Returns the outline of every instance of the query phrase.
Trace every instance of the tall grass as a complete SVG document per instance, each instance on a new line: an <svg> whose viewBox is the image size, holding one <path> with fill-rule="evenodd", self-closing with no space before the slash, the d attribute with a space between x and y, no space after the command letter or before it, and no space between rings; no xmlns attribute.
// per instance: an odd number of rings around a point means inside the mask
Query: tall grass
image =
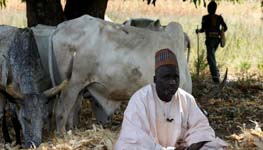
<svg viewBox="0 0 263 150"><path fill-rule="evenodd" d="M222 72L224 68L228 67L231 75L242 74L256 73L263 76L263 30L262 11L259 0L251 0L249 1L245 1L234 5L229 2L221 2L218 6L217 14L222 14L229 28L226 34L227 41L225 48L218 48L216 55L218 64ZM190 60L190 69L193 73L196 69L194 63L197 58L197 40L195 32L194 32L198 25L200 29L202 15L207 14L207 10L201 5L196 8L193 3L183 2L180 0L158 0L155 6L146 4L146 1L138 0L109 0L108 7L106 13L114 22L121 23L130 18L145 18L160 19L162 24L165 25L172 21L178 22L182 25L185 32L187 32L191 40L192 48ZM6 24L21 27L25 27L26 23L25 4L20 2L19 0L8 0L6 9L0 9L0 24ZM204 43L205 37L202 33L200 36L200 50L206 51ZM208 71L208 67L206 67L206 71Z"/></svg>
<svg viewBox="0 0 263 150"><path fill-rule="evenodd" d="M244 1L241 3L235 4L228 2L222 2L218 4L217 14L222 14L223 17L228 26L228 30L226 33L227 42L224 48L219 47L216 54L218 64L222 73L227 66L231 75L239 75L256 73L259 75L263 74L262 64L263 62L263 21L261 20L262 14L262 10L260 7L260 1ZM201 5L196 8L193 3L183 2L180 0L158 0L155 7L151 5L149 6L141 0L111 0L106 13L116 22L122 23L125 20L129 18L137 18L139 17L156 19L159 18L163 24L167 24L172 21L178 22L182 25L185 32L187 32L191 40L192 48L190 60L190 69L192 72L196 71L195 66L195 62L197 59L197 38L195 32L194 32L198 25L200 29L202 15L207 14L207 10ZM200 56L202 51L206 51L204 33L200 35ZM204 71L208 72L208 66Z"/></svg>

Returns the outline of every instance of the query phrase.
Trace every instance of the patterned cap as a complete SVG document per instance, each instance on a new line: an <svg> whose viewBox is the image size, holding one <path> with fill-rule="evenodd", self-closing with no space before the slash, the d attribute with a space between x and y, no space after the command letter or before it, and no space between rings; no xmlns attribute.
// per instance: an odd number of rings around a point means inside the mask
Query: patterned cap
<svg viewBox="0 0 263 150"><path fill-rule="evenodd" d="M155 70L159 68L160 66L167 65L172 64L170 65L175 65L177 64L177 60L175 55L170 49L166 48L164 49L162 49L156 52L155 57Z"/></svg>

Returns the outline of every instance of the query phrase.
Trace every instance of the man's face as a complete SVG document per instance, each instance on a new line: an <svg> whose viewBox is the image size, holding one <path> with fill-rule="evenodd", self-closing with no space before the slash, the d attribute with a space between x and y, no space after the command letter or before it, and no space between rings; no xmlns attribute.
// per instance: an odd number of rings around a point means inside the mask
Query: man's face
<svg viewBox="0 0 263 150"><path fill-rule="evenodd" d="M166 65L159 67L155 72L154 83L155 81L156 86L156 90L158 95L160 99L167 102L171 101L172 98L175 93L178 89L180 81L179 80L179 70L177 65Z"/></svg>

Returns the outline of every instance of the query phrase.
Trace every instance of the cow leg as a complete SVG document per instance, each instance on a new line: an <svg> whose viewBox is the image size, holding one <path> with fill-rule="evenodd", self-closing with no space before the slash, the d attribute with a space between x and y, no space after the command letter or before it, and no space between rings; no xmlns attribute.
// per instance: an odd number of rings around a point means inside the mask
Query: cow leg
<svg viewBox="0 0 263 150"><path fill-rule="evenodd" d="M6 110L5 112L6 102L4 96L1 92L0 94L0 117L2 125L2 131L4 139L6 143L11 143L11 139L9 135L8 128L6 122Z"/></svg>
<svg viewBox="0 0 263 150"><path fill-rule="evenodd" d="M78 124L80 119L80 112L82 104L83 98L79 96L78 97L77 102L75 104L73 111L70 112L73 112L73 117L74 115L73 120L73 126L76 127L77 127Z"/></svg>
<svg viewBox="0 0 263 150"><path fill-rule="evenodd" d="M119 101L113 101L109 99L108 98L107 94L107 90L105 87L98 83L94 83L90 85L89 85L84 92L83 95L84 98L88 98L90 101L91 102L92 110L95 115L97 121L102 124L106 124L111 122L111 118L115 111L120 105L121 102ZM102 91L104 92L101 92Z"/></svg>
<svg viewBox="0 0 263 150"><path fill-rule="evenodd" d="M82 99L79 95L72 109L72 111L70 111L69 116L67 122L67 130L73 129L75 126L76 128L79 121L79 116L82 103Z"/></svg>
<svg viewBox="0 0 263 150"><path fill-rule="evenodd" d="M76 81L73 85L72 82L70 82L67 88L63 91L61 96L58 100L55 107L56 109L55 108L56 114L55 112L56 122L56 126L57 132L61 134L65 133L66 129L66 125L70 112L75 108L73 107L78 97L78 95L81 90L81 85L80 83L76 83Z"/></svg>
<svg viewBox="0 0 263 150"><path fill-rule="evenodd" d="M6 120L6 116L5 109L3 113L2 124L2 128L3 136L6 144L7 143L11 143L12 142L9 134L7 125Z"/></svg>
<svg viewBox="0 0 263 150"><path fill-rule="evenodd" d="M48 105L48 109L47 120L45 120L47 127L46 125L46 130L49 131L54 131L55 129L55 123L56 125L55 121L54 112L53 112L56 101L57 100L53 99L51 100L50 100L48 104L46 105ZM56 96L56 99L58 99L60 98Z"/></svg>
<svg viewBox="0 0 263 150"><path fill-rule="evenodd" d="M0 94L0 119L3 117L4 113L5 104L5 100L1 92Z"/></svg>
<svg viewBox="0 0 263 150"><path fill-rule="evenodd" d="M15 131L16 139L16 145L21 145L21 141L20 130L22 129L20 123L16 114L17 113L13 113L12 118L12 123Z"/></svg>

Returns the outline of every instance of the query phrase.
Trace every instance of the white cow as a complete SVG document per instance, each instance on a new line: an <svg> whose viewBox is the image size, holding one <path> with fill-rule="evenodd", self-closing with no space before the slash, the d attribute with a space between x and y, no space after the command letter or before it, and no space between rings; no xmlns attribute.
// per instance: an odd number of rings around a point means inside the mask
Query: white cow
<svg viewBox="0 0 263 150"><path fill-rule="evenodd" d="M123 22L123 25L127 25L137 27L151 30L161 32L165 30L166 26L162 26L159 19L155 20L146 18L132 18ZM184 31L184 41L185 49L187 49L188 50L187 55L187 62L189 62L190 52L191 44L189 36Z"/></svg>
<svg viewBox="0 0 263 150"><path fill-rule="evenodd" d="M58 84L60 80L65 78L63 73L66 69L73 52L76 52L72 77L56 106L56 116L57 130L64 133L67 120L71 128L74 122L74 114L81 103L80 98L85 91L88 91L91 97L96 100L92 104L97 117L100 121L105 122L109 121L110 117L119 106L121 100L126 100L138 89L148 83L153 82L154 68L154 56L156 51L165 48L170 48L177 56L180 73L180 87L191 93L192 89L192 84L190 75L184 52L184 34L180 24L173 22L167 25L164 32L157 33L152 31L108 22L87 15L59 24L57 28L51 30L49 37L50 42L49 57L49 61L56 60L58 68L58 74L54 71L56 67L50 65L49 69L53 79L53 84ZM34 29L36 39L41 38L40 31L42 27L38 27ZM59 74L59 78L55 77Z"/></svg>

